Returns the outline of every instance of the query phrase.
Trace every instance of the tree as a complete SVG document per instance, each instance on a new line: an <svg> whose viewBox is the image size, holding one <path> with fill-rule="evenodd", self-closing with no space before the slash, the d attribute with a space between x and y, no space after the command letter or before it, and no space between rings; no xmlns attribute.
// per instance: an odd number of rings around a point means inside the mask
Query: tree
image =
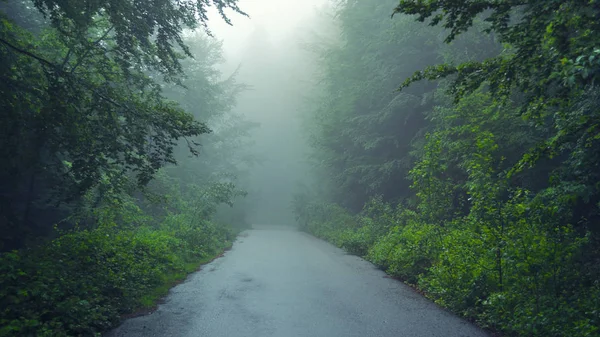
<svg viewBox="0 0 600 337"><path fill-rule="evenodd" d="M396 21L381 21L392 6L394 2L382 3L349 1L342 4L335 10L336 22L340 31L339 36L323 45L314 45L320 70L314 102L311 136L315 159L325 171L331 188L336 196L334 200L358 212L370 198L376 195L383 195L385 201L400 202L411 197L410 182L407 178L412 161L413 144L428 124L426 116L433 106L436 83L423 84L401 93L396 92L397 86L414 71L439 60L441 55L437 29L416 29L409 17Z"/></svg>
<svg viewBox="0 0 600 337"><path fill-rule="evenodd" d="M237 5L237 0L198 0L179 2L164 0L150 2L139 0L105 0L97 1L87 0L74 2L61 0L32 0L37 9L50 19L52 26L58 30L64 39L74 45L84 47L82 51L89 54L89 47L95 47L90 42L88 33L98 28L98 24L106 22L108 29L114 32L116 47L111 51L118 63L124 70L132 67L139 69L146 67L158 70L170 76L175 72L182 72L176 47L180 48L186 56L193 56L183 40L182 33L184 28L196 29L199 25L208 30L208 7L214 6L225 21L230 23L225 11L229 9L244 15Z"/></svg>
<svg viewBox="0 0 600 337"><path fill-rule="evenodd" d="M395 31L389 31L383 23L360 6L376 6L364 1L340 1L337 13L342 33L338 43L323 47L320 66L324 74L312 123L315 156L328 174L324 181L341 187L335 198L308 201L303 193L295 200L296 212L307 230L354 253L365 256L391 274L420 287L438 303L511 336L584 336L598 334L600 191L600 132L598 83L598 7L595 1L464 1L402 0L395 8ZM410 176L411 190L401 181L390 179L385 170L393 160L406 162L406 166L388 169L396 177ZM421 26L414 19L445 28L449 35ZM398 123L408 116L419 115L418 123ZM354 216L334 205L331 201L352 208ZM395 79L400 91L386 96ZM364 183L380 183L383 188L366 189ZM368 199L374 191L383 193L383 198ZM409 195L409 203L392 197ZM413 58L428 60L429 67Z"/></svg>
<svg viewBox="0 0 600 337"><path fill-rule="evenodd" d="M10 233L4 241L16 240L7 249L22 245L21 239L33 232L44 233L50 228L47 222L56 222L70 211L57 209L58 204L73 203L93 188L108 184L117 190L127 189L122 177L132 177L140 185L146 185L161 166L176 163L174 148L179 140L187 139L189 151L197 155L196 144L189 139L211 131L205 123L195 120L194 116L163 96L161 87L155 79L157 73L168 81L176 81L181 74L181 59L192 54L182 41L183 29L207 24L206 7L214 4L224 17L226 8L241 12L233 0L178 3L167 1L148 3L139 1L33 1L34 5L49 21L51 27L32 33L21 27L3 13L0 17L0 64L1 92L0 105L3 111L0 127L4 131L0 137L2 158L11 158L0 163L1 199L3 214L0 226ZM25 6L6 7L9 14L21 18L34 9ZM46 209L52 216L44 215Z"/></svg>
<svg viewBox="0 0 600 337"><path fill-rule="evenodd" d="M457 65L445 64L431 67L417 72L403 84L403 88L421 79L437 79L452 75L450 91L456 101L473 92L483 85L488 85L495 100L501 104L509 101L517 92L522 96L521 115L530 122L532 128L543 128L551 131L547 136L525 153L509 174L515 174L535 165L542 159L559 158L562 164L554 169L552 184L575 199L578 204L576 218L585 218L588 225L593 225L599 214L597 204L600 199L600 190L596 182L600 180L600 173L589 169L600 164L600 158L597 154L600 147L600 116L595 93L600 75L599 25L596 19L600 13L600 9L594 2L529 0L523 1L480 1L467 3L455 1L418 1L402 0L393 13L416 14L420 22L431 19L430 25L442 25L450 31L445 41L450 42L471 28L476 18L483 17L487 25L486 32L495 36L506 47L502 54L480 61L465 62Z"/></svg>

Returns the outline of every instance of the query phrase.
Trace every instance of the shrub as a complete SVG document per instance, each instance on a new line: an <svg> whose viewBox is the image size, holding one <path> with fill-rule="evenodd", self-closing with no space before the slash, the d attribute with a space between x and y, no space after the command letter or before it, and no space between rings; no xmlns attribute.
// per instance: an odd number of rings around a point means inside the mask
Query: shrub
<svg viewBox="0 0 600 337"><path fill-rule="evenodd" d="M370 251L367 258L392 275L400 278L409 283L415 284L418 280L419 276L426 272L436 258L439 250L440 233L441 229L437 226L412 221L405 225L393 227L388 234L379 240Z"/></svg>
<svg viewBox="0 0 600 337"><path fill-rule="evenodd" d="M186 264L196 262L209 255L215 255L229 238L225 231L207 222L202 226L185 225L183 219L177 228L167 221L161 229L146 227L131 229L119 229L108 226L102 226L96 229L70 232L34 250L6 253L0 256L0 304L3 309L0 313L0 336L63 336L96 335L117 323L121 314L130 312L143 305L147 296L152 295L155 289L173 280L173 275L186 275Z"/></svg>

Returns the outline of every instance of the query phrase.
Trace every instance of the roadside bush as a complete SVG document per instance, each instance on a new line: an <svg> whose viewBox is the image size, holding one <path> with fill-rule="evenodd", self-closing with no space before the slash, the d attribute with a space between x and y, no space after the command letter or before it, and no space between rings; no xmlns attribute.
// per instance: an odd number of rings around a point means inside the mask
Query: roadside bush
<svg viewBox="0 0 600 337"><path fill-rule="evenodd" d="M311 213L310 220L307 225L307 231L316 236L332 242L339 246L341 242L340 243L339 237L342 231L349 228L354 229L358 227L358 223L353 215L341 206L333 204L317 203L313 203L306 206L309 213Z"/></svg>
<svg viewBox="0 0 600 337"><path fill-rule="evenodd" d="M440 249L439 243L441 235L439 227L412 221L405 225L393 227L388 234L380 239L373 247L368 254L367 258L391 275L398 277L408 283L416 284L420 275L426 272L436 259Z"/></svg>
<svg viewBox="0 0 600 337"><path fill-rule="evenodd" d="M445 231L439 242L439 248L435 257L436 261L427 268L428 273L419 276L419 285L440 304L453 310L460 312L472 310L480 304L480 300L489 296L492 287L497 287L498 283L491 274L496 272L494 259L490 255L495 255L494 251L489 254L488 250L480 236L469 230L461 228L463 224L455 225Z"/></svg>
<svg viewBox="0 0 600 337"><path fill-rule="evenodd" d="M0 313L0 336L61 336L96 335L119 322L120 315L131 312L143 305L146 297L152 295L156 288L174 280L173 276L187 274L186 264L197 263L203 258L216 255L231 238L225 230L219 230L208 222L201 226L184 225L183 219L178 227L170 227L173 223L167 222L159 230L145 226L134 229L121 229L111 226L102 226L96 229L75 231L64 235L34 250L6 253L0 256L0 305L3 309Z"/></svg>
<svg viewBox="0 0 600 337"><path fill-rule="evenodd" d="M481 214L455 218L452 222L441 225L427 224L417 213L407 210L382 209L390 214L378 214L373 211L352 216L336 207L328 206L333 212L321 222L313 219L308 228L333 243L353 254L363 256L390 274L418 287L439 304L461 315L477 320L482 326L501 331L509 336L597 336L600 332L600 283L597 278L597 267L582 264L591 253L588 238L577 233L572 226L564 225L569 214L557 212L565 207L553 196L529 198L524 194L490 209L485 221L481 221ZM387 224L396 223L383 235L378 234L381 228L375 219L384 219Z"/></svg>
<svg viewBox="0 0 600 337"><path fill-rule="evenodd" d="M337 238L336 241L337 245L350 253L356 255L361 256L365 256L372 245L375 239L373 231L373 227L366 225L354 230L353 229L349 229L341 232Z"/></svg>

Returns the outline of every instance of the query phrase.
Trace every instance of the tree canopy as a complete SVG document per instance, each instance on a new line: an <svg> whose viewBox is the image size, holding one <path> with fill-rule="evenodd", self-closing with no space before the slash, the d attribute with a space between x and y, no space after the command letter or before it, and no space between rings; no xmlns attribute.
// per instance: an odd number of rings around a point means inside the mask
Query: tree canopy
<svg viewBox="0 0 600 337"><path fill-rule="evenodd" d="M87 192L106 184L117 190L126 191L128 185L123 183L123 177L134 178L139 186L146 185L160 168L176 162L175 148L182 140L193 155L199 154L197 136L211 132L205 120L194 119L194 115L203 116L166 97L162 81L182 84L182 62L193 53L184 41L184 29L207 28L207 8L214 5L224 18L227 10L242 13L234 1L162 1L149 3L140 1L22 1L3 5L4 14L0 17L1 103L4 113L0 122L2 133L2 156L7 159L0 164L0 179L3 185L2 203L6 213L3 226L14 227L8 231L15 233L27 228L39 226L40 220L31 218L32 214L40 214L40 207L47 209L56 221L64 214L56 205L74 203ZM186 106L193 109L212 109L206 103ZM24 20L29 14L36 20Z"/></svg>
<svg viewBox="0 0 600 337"><path fill-rule="evenodd" d="M371 261L393 275L420 288L434 300L488 327L511 336L582 336L598 334L598 321L600 235L599 116L598 85L599 5L594 1L552 1L540 0L458 1L408 0L382 2L374 1L343 1L331 11L340 35L314 41L319 80L311 104L307 131L320 183L335 193L298 192L293 208L305 229Z"/></svg>
<svg viewBox="0 0 600 337"><path fill-rule="evenodd" d="M214 6L225 21L230 23L225 10L230 10L245 15L237 5L237 0L199 0L174 2L169 0L152 1L132 0L123 1L111 0L96 1L88 0L74 2L62 0L33 0L35 7L50 20L52 26L58 30L67 45L74 47L73 53L80 51L84 53L93 53L89 48L101 47L91 32L103 31L102 36L111 38L115 42L114 47L106 50L123 69L135 68L140 69L147 67L169 75L181 72L179 48L186 56L193 56L183 40L182 33L185 28L196 29L199 25L208 31L208 7Z"/></svg>

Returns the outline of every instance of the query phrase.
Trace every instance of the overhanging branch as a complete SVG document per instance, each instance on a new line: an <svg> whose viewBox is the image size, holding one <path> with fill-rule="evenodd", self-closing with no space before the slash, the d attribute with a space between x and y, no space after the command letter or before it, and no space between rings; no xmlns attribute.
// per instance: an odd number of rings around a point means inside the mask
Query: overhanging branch
<svg viewBox="0 0 600 337"><path fill-rule="evenodd" d="M53 63L34 54L30 52L20 48L3 39L0 38L0 43L1 43L16 51L20 53L28 56L38 61L42 64L53 68L57 68L57 66Z"/></svg>

